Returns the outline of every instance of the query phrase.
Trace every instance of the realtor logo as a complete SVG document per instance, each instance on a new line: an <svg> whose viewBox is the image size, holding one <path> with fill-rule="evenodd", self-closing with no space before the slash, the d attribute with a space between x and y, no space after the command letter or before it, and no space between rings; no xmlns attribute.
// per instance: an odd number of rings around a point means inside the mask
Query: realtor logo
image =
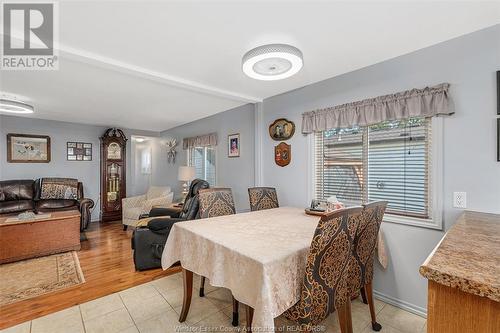
<svg viewBox="0 0 500 333"><path fill-rule="evenodd" d="M3 3L2 5L2 35L3 37L0 69L5 70L54 70L58 69L58 50L53 47L58 36L58 4L53 2L41 3Z"/></svg>

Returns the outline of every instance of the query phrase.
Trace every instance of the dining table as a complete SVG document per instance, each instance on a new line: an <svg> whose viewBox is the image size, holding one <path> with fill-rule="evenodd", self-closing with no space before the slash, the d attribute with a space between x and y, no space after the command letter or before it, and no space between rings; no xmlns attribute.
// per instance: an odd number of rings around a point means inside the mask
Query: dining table
<svg viewBox="0 0 500 333"><path fill-rule="evenodd" d="M183 269L184 289L184 300L179 322L185 320L189 310L192 293L193 272L209 279L212 286L226 288L230 290L234 298L247 306L247 314L254 313L249 327L254 331L265 332L274 332L274 319L291 307L300 299L301 287L305 273L306 263L312 239L320 217L306 214L303 208L282 207L272 209L180 222L173 225L166 243L162 256L162 268L166 269L179 261Z"/></svg>

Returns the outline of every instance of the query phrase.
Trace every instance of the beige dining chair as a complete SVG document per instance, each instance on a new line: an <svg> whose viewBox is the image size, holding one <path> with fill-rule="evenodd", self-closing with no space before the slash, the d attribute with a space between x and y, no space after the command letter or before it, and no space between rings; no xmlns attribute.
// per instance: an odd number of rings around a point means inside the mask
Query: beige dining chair
<svg viewBox="0 0 500 333"><path fill-rule="evenodd" d="M307 259L307 264L300 295L300 300L283 314L286 318L299 324L301 331L312 332L316 325L320 324L328 315L336 310L342 333L352 333L352 324L349 282L349 268L352 252L353 242L358 222L363 210L363 207L353 207L328 213L322 216L317 226L311 245Z"/></svg>
<svg viewBox="0 0 500 333"><path fill-rule="evenodd" d="M376 316L374 306L372 282L373 278L373 269L377 239L380 227L387 205L387 201L378 201L363 205L363 210L354 240L351 262L349 273L350 291L351 296L356 296L360 292L364 303L369 305L372 329L375 331L380 331L382 327L376 320Z"/></svg>
<svg viewBox="0 0 500 333"><path fill-rule="evenodd" d="M199 191L199 198L200 206L199 210L201 219L221 216L234 214L236 213L235 206L232 194L232 190L229 188L211 188L207 189L203 189ZM232 326L238 326L239 318L238 310L239 304L237 300L232 296L233 304L233 313ZM205 277L201 276L199 296L204 298L204 293Z"/></svg>
<svg viewBox="0 0 500 333"><path fill-rule="evenodd" d="M254 187L248 189L250 206L251 211L255 211L267 209L278 208L279 206L276 189L272 187Z"/></svg>

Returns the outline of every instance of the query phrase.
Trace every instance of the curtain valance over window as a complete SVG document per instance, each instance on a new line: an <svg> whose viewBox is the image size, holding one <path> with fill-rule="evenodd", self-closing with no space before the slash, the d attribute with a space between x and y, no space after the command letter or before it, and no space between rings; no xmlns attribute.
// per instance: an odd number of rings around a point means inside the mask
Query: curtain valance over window
<svg viewBox="0 0 500 333"><path fill-rule="evenodd" d="M449 108L448 83L443 83L436 86L410 90L363 100L332 107L303 113L302 118L302 133L306 134L338 128L348 128L356 125L361 126L366 126L376 124L384 121L405 119L413 117L430 117L440 115L449 115L453 113Z"/></svg>
<svg viewBox="0 0 500 333"><path fill-rule="evenodd" d="M183 149L187 150L187 149L195 147L217 146L217 133L212 133L208 134L194 137L184 138L183 141Z"/></svg>

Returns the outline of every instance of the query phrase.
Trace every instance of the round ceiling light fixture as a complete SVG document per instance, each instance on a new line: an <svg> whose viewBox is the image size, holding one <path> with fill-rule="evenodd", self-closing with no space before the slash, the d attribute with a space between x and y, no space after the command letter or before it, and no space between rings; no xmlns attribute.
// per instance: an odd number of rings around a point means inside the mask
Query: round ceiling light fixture
<svg viewBox="0 0 500 333"><path fill-rule="evenodd" d="M0 112L10 113L23 114L29 114L34 112L34 107L26 103L17 100L2 98L0 98Z"/></svg>
<svg viewBox="0 0 500 333"><path fill-rule="evenodd" d="M243 56L242 63L242 71L248 76L255 79L268 81L284 79L292 76L301 70L303 66L303 59L302 52L298 49L290 45L282 44L271 44L260 46L249 51Z"/></svg>

